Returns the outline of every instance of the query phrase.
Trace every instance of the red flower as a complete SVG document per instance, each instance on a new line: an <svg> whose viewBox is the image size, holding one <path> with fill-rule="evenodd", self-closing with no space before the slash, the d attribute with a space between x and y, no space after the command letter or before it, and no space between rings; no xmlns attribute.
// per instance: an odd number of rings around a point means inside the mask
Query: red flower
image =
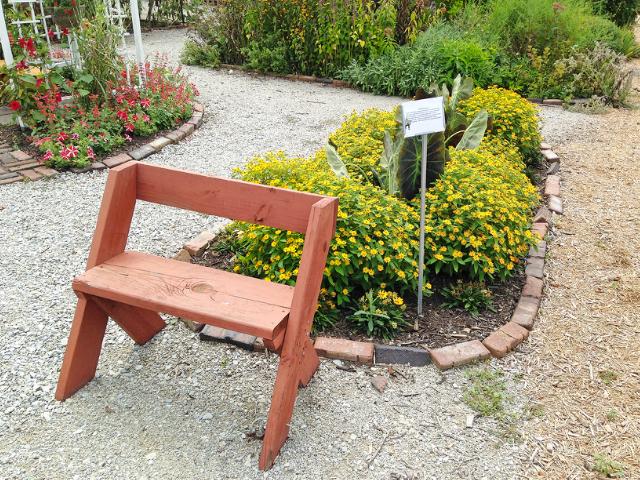
<svg viewBox="0 0 640 480"><path fill-rule="evenodd" d="M36 88L40 88L42 85L44 81L44 79L40 78L39 77L36 81Z"/></svg>
<svg viewBox="0 0 640 480"><path fill-rule="evenodd" d="M49 29L47 33L48 37L51 39L53 39L55 36L55 32L51 29Z"/></svg>
<svg viewBox="0 0 640 480"><path fill-rule="evenodd" d="M128 132L133 132L135 128L133 124L129 123L128 122L125 126L125 130Z"/></svg>
<svg viewBox="0 0 640 480"><path fill-rule="evenodd" d="M28 66L28 64L23 60L18 63L17 63L15 68L19 71L22 70L26 69Z"/></svg>
<svg viewBox="0 0 640 480"><path fill-rule="evenodd" d="M119 110L116 115L117 115L118 118L123 121L127 121L128 119L128 115L125 111L121 110Z"/></svg>
<svg viewBox="0 0 640 480"><path fill-rule="evenodd" d="M51 150L47 150L44 156L43 155L43 159L45 162L50 160L53 156L53 154Z"/></svg>
<svg viewBox="0 0 640 480"><path fill-rule="evenodd" d="M60 133L57 138L57 139L59 142L63 142L67 140L70 137L64 132L60 132Z"/></svg>
<svg viewBox="0 0 640 480"><path fill-rule="evenodd" d="M60 92L56 92L55 97L56 102L59 103L62 101L62 96Z"/></svg>
<svg viewBox="0 0 640 480"><path fill-rule="evenodd" d="M70 33L69 29L66 26L64 29L63 27L62 34L64 36L68 36Z"/></svg>
<svg viewBox="0 0 640 480"><path fill-rule="evenodd" d="M150 100L148 99L142 99L140 102L141 106L145 108L149 108L150 106Z"/></svg>
<svg viewBox="0 0 640 480"><path fill-rule="evenodd" d="M9 102L8 106L11 110L16 111L20 110L21 106L21 104L19 101L15 100L10 102Z"/></svg>
<svg viewBox="0 0 640 480"><path fill-rule="evenodd" d="M76 158L79 152L78 148L73 145L70 145L64 149L61 153L61 156L66 159L71 158Z"/></svg>
<svg viewBox="0 0 640 480"><path fill-rule="evenodd" d="M87 157L91 159L95 159L95 154L91 146L88 146L87 149Z"/></svg>

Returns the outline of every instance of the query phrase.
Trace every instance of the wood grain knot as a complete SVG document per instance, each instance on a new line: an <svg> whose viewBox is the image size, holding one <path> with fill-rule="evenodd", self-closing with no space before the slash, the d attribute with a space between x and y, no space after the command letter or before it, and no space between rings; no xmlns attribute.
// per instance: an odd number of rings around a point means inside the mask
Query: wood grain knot
<svg viewBox="0 0 640 480"><path fill-rule="evenodd" d="M211 285L207 283L203 282L193 284L190 288L193 292L200 293L210 293L215 291L214 287Z"/></svg>

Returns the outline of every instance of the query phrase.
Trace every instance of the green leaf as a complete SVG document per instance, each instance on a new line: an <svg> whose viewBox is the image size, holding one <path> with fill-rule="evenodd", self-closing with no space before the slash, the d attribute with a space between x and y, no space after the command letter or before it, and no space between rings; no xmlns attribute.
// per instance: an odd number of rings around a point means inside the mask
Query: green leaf
<svg viewBox="0 0 640 480"><path fill-rule="evenodd" d="M461 139L456 147L457 150L474 149L480 145L487 129L488 118L488 114L486 110L481 110L474 118L465 131Z"/></svg>
<svg viewBox="0 0 640 480"><path fill-rule="evenodd" d="M33 119L39 122L43 121L47 118L39 111L34 109L34 110L31 111L31 115Z"/></svg>
<svg viewBox="0 0 640 480"><path fill-rule="evenodd" d="M35 77L31 75L22 75L21 77L20 75L20 80L25 83L32 84L30 85L35 85L37 81Z"/></svg>
<svg viewBox="0 0 640 480"><path fill-rule="evenodd" d="M83 97L84 97L90 94L90 91L83 89L78 89L78 93Z"/></svg>
<svg viewBox="0 0 640 480"><path fill-rule="evenodd" d="M85 73L78 78L78 81L85 83L89 83L93 82L94 78L91 74Z"/></svg>
<svg viewBox="0 0 640 480"><path fill-rule="evenodd" d="M328 144L325 146L327 161L329 165L335 174L340 178L349 178L349 175L346 166L340 157L340 156L336 150L332 145Z"/></svg>

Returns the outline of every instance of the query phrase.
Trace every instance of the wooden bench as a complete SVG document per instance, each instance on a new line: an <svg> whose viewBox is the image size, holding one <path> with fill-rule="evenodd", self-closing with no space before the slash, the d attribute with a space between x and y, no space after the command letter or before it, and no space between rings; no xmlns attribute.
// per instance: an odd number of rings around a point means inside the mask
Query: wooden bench
<svg viewBox="0 0 640 480"><path fill-rule="evenodd" d="M65 400L94 378L108 317L112 318L138 345L145 343L166 326L158 311L244 333L262 337L267 347L279 353L280 359L259 465L263 471L271 467L287 437L298 387L307 385L317 369L319 361L309 335L317 303L329 246L335 231L338 201L334 198L191 173L132 161L110 170L90 253L86 272L73 280L73 289L79 298L56 391L56 399ZM137 252L125 250L136 200L141 200L306 234L296 288Z"/></svg>

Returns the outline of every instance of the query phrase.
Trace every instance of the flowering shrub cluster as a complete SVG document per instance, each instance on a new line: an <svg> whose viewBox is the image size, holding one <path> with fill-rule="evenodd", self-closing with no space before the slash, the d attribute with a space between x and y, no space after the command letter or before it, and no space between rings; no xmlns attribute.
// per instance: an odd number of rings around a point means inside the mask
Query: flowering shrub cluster
<svg viewBox="0 0 640 480"><path fill-rule="evenodd" d="M516 146L529 164L538 158L541 140L537 107L516 93L506 89L493 86L486 89L478 88L474 90L473 94L469 99L461 101L458 106L460 112L468 118L472 117L482 110L486 110L491 117L490 127L488 133L489 137L497 137Z"/></svg>
<svg viewBox="0 0 640 480"><path fill-rule="evenodd" d="M391 338L397 333L398 329L406 326L409 324L404 317L406 306L403 299L395 292L382 289L370 290L357 301L357 310L349 317L354 323L369 336L373 335L385 338Z"/></svg>
<svg viewBox="0 0 640 480"><path fill-rule="evenodd" d="M61 102L61 90L54 85L50 89L36 97L36 107L32 115L40 121L33 130L33 141L43 154L42 160L49 166L61 169L68 168L82 168L94 161L97 155L106 154L125 143L133 140L133 136L147 136L172 127L178 122L191 116L193 97L198 94L197 90L182 74L179 69L173 70L160 61L155 64L148 63L144 66L145 86L139 89L126 81L126 71L122 72L120 80L108 88L113 94L109 102L94 94L83 97L76 92L70 81L67 87L75 94L73 102L65 104Z"/></svg>
<svg viewBox="0 0 640 480"><path fill-rule="evenodd" d="M327 167L320 154L311 159L289 158L279 151L255 158L242 170L236 170L235 175L244 180L269 185L335 196L340 199L336 234L328 256L321 296L320 323L330 321L337 307L346 307L354 295L361 295L370 289L391 288L400 294L415 290L417 282L417 226L419 222L416 210L401 200L368 183L361 183L352 179L336 177ZM295 284L304 239L302 235L258 225L245 225L243 229L243 254L238 255L235 270L252 276L289 284ZM316 327L320 326L316 318Z"/></svg>

